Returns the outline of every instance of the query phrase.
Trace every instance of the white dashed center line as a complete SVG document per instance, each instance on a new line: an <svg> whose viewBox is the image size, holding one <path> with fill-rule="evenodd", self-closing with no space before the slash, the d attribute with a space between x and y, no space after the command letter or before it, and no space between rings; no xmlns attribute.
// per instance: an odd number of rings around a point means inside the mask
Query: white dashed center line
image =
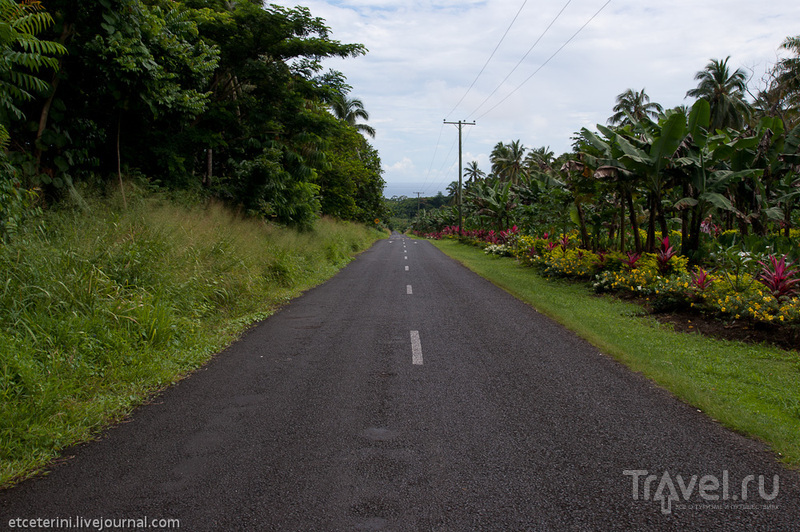
<svg viewBox="0 0 800 532"><path fill-rule="evenodd" d="M412 295L412 287L411 285L407 285L407 295Z"/></svg>
<svg viewBox="0 0 800 532"><path fill-rule="evenodd" d="M419 332L411 330L410 334L412 350L412 363L415 365L422 365L423 363L421 344L420 339Z"/></svg>
<svg viewBox="0 0 800 532"><path fill-rule="evenodd" d="M405 271L409 271L409 266L405 266Z"/></svg>

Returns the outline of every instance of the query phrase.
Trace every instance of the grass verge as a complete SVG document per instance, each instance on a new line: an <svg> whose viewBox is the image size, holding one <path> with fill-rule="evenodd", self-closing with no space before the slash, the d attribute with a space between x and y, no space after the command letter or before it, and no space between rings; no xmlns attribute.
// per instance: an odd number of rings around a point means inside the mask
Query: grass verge
<svg viewBox="0 0 800 532"><path fill-rule="evenodd" d="M244 219L216 204L187 208L149 197L124 210L112 207L113 202L91 202L88 211L66 209L51 211L22 228L11 242L0 244L0 487L5 487L40 470L67 446L92 438L98 431L123 417L152 394L200 366L254 322L271 314L278 306L332 276L354 256L385 234L361 225L322 219L312 231L301 233L251 219Z"/></svg>
<svg viewBox="0 0 800 532"><path fill-rule="evenodd" d="M640 306L611 298L595 296L589 288L575 283L548 280L510 259L488 256L479 249L450 240L432 241L438 248L470 269L568 328L634 370L641 373L669 391L681 400L700 409L729 428L764 441L778 454L783 462L796 469L800 464L800 355L795 351L784 351L777 348L711 339L698 334L678 333L646 316Z"/></svg>

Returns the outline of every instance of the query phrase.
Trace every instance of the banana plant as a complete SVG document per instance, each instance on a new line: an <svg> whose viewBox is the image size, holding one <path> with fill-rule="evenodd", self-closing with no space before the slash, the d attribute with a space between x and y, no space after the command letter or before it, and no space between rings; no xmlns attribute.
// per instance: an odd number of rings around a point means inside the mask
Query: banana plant
<svg viewBox="0 0 800 532"><path fill-rule="evenodd" d="M731 191L737 208L740 212L739 220L741 233L746 235L750 226L756 234L766 234L768 220L779 221L784 219L784 212L776 198L781 195L780 191L782 180L786 175L792 173L792 159L796 157L796 146L792 141L788 143L783 121L776 117L763 117L754 129L744 132L728 129L709 139L709 145L716 161L725 161L733 172L742 173L745 179L740 180Z"/></svg>
<svg viewBox="0 0 800 532"><path fill-rule="evenodd" d="M582 158L585 164L594 171L594 177L607 182L616 189L619 197L620 221L620 251L624 252L626 236L625 225L626 207L630 218L635 250L638 254L642 251L642 247L638 229L638 222L633 200L636 188L635 183L636 176L628 170L621 158L624 154L616 139L616 131L597 125L599 129L604 132L605 138L601 137L585 128L581 129L581 136L593 150L595 154L589 153L588 149L582 153Z"/></svg>
<svg viewBox="0 0 800 532"><path fill-rule="evenodd" d="M493 185L484 183L471 189L468 193L469 197L469 202L474 205L475 212L478 216L489 220L491 224L499 230L503 230L509 227L513 210L516 205L516 197L512 190L512 185L511 181L505 181L497 180Z"/></svg>
<svg viewBox="0 0 800 532"><path fill-rule="evenodd" d="M683 229L682 254L689 255L698 250L699 246L702 221L715 209L732 212L741 216L726 194L730 187L746 179L756 178L762 172L756 169L732 170L724 162L737 154L739 150L744 149L745 142L741 140L739 145L719 144L719 137L714 137L709 144L710 106L706 100L700 99L693 106L689 115L688 124L689 137L682 147L682 155L675 160L676 172L683 177L686 195L674 205L679 210L689 210L690 215Z"/></svg>
<svg viewBox="0 0 800 532"><path fill-rule="evenodd" d="M687 121L684 113L676 111L668 111L657 123L646 119L632 122L637 135L625 135L598 124L598 129L617 144L622 152L619 160L628 171L641 178L648 192L649 216L646 249L651 252L655 250L655 227L657 218L661 227L662 237L668 236L668 231L662 198L668 179L667 170L671 165L676 152L683 142L687 133Z"/></svg>

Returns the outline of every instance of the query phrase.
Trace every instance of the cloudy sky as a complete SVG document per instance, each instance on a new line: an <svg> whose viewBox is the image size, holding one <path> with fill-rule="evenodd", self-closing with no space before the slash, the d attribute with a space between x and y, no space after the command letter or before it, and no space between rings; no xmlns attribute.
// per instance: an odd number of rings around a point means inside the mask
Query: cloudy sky
<svg viewBox="0 0 800 532"><path fill-rule="evenodd" d="M571 138L579 129L607 123L617 95L630 88L645 91L665 108L690 103L684 93L695 86L694 75L713 58L731 57L730 66L752 71L751 87L756 91L765 71L781 57L780 45L787 36L800 34L800 2L796 0L671 0L667 1L621 0L271 0L275 4L290 7L301 5L326 21L336 41L365 44L370 53L355 59L327 61L326 66L343 72L353 88L350 96L362 99L378 136L371 141L380 153L387 183L384 195L433 195L458 178L457 128L442 121L477 121L475 126L464 127L463 165L474 159L485 172L490 167L488 156L496 142L518 140L526 147L549 146L557 155L570 150Z"/></svg>

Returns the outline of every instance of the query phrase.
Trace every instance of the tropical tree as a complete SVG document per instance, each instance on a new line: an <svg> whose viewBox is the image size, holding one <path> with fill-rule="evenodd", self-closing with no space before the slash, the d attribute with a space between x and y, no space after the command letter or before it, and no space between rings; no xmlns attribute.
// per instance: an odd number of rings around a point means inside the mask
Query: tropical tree
<svg viewBox="0 0 800 532"><path fill-rule="evenodd" d="M786 92L790 95L791 102L796 107L800 106L800 36L788 37L782 44L781 48L788 51L794 55L783 59L778 63L778 82L784 87Z"/></svg>
<svg viewBox="0 0 800 532"><path fill-rule="evenodd" d="M632 89L627 90L616 97L616 104L613 108L614 114L608 120L608 125L623 125L631 123L631 118L636 121L641 121L647 118L651 118L655 119L659 114L663 112L663 107L659 104L651 101L650 96L646 94L644 87L641 91L636 91Z"/></svg>
<svg viewBox="0 0 800 532"><path fill-rule="evenodd" d="M516 205L516 198L510 181L497 180L494 184L485 181L479 182L466 193L470 204L470 210L480 220L487 220L496 230L504 230L511 226L512 213Z"/></svg>
<svg viewBox="0 0 800 532"><path fill-rule="evenodd" d="M552 168L555 158L554 152L551 151L549 146L542 146L542 147L531 149L526 156L524 162L525 169L529 174L535 171L542 172L546 172L553 169Z"/></svg>
<svg viewBox="0 0 800 532"><path fill-rule="evenodd" d="M43 69L58 69L58 56L66 53L66 49L58 43L40 39L36 36L54 23L50 14L46 12L39 1L30 1L19 3L14 0L0 0L0 148L4 147L9 139L8 128L12 119L21 120L25 118L20 106L49 90L49 85L37 75Z"/></svg>
<svg viewBox="0 0 800 532"><path fill-rule="evenodd" d="M458 181L452 181L446 188L447 193L447 197L452 200L457 198L459 189L459 185Z"/></svg>
<svg viewBox="0 0 800 532"><path fill-rule="evenodd" d="M485 173L479 168L477 161L470 161L464 169L464 175L466 179L467 184L477 181L485 177Z"/></svg>
<svg viewBox="0 0 800 532"><path fill-rule="evenodd" d="M490 159L492 163L492 171L499 179L516 184L520 182L520 177L524 175L525 171L524 161L526 148L522 145L520 140L515 140L508 144L500 142L496 145L491 154Z"/></svg>
<svg viewBox="0 0 800 532"><path fill-rule="evenodd" d="M377 135L374 128L366 124L358 123L358 119L365 120L369 120L369 113L365 110L363 102L359 99L355 98L350 98L345 94L340 92L334 95L331 99L331 109L335 116L360 132L362 132L373 138Z"/></svg>
<svg viewBox="0 0 800 532"><path fill-rule="evenodd" d="M686 97L702 98L709 102L711 109L710 129L714 131L730 127L736 129L741 128L749 119L751 115L751 107L745 100L745 94L747 87L747 73L742 67L731 73L728 63L730 55L724 60L712 59L702 71L697 72L694 79L699 82L697 87L688 91Z"/></svg>
<svg viewBox="0 0 800 532"><path fill-rule="evenodd" d="M787 130L791 129L800 122L800 36L787 38L781 47L794 55L782 59L766 74L764 83L765 87L758 93L754 106L760 116L777 116L783 120Z"/></svg>

